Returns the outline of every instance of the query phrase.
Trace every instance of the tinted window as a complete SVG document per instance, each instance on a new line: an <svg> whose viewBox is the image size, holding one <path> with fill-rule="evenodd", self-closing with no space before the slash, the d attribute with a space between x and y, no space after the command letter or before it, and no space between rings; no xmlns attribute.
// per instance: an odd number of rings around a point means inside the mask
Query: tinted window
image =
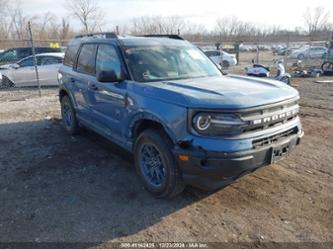
<svg viewBox="0 0 333 249"><path fill-rule="evenodd" d="M11 50L6 51L2 54L1 61L5 61L3 62L7 61L11 62L12 61L16 61L18 56L17 53L17 51L13 49Z"/></svg>
<svg viewBox="0 0 333 249"><path fill-rule="evenodd" d="M31 55L32 55L32 49L30 48L22 48L24 49L19 49L18 52L20 58L22 59Z"/></svg>
<svg viewBox="0 0 333 249"><path fill-rule="evenodd" d="M114 47L109 45L100 45L98 49L96 61L96 72L97 74L102 71L107 71L114 70L118 77L122 76L121 75L121 63L117 53Z"/></svg>
<svg viewBox="0 0 333 249"><path fill-rule="evenodd" d="M62 58L58 57L50 56L42 56L37 59L39 59L39 63L37 64L42 65L49 65L62 63Z"/></svg>
<svg viewBox="0 0 333 249"><path fill-rule="evenodd" d="M74 40L68 45L66 52L64 60L64 64L69 66L73 66L75 60L80 44L78 41Z"/></svg>
<svg viewBox="0 0 333 249"><path fill-rule="evenodd" d="M33 57L29 57L29 58L23 60L18 63L20 66L21 67L25 67L34 66L34 64Z"/></svg>
<svg viewBox="0 0 333 249"><path fill-rule="evenodd" d="M92 44L84 44L81 48L77 63L77 71L89 74L95 74L95 69L96 45Z"/></svg>
<svg viewBox="0 0 333 249"><path fill-rule="evenodd" d="M206 54L206 55L210 57L216 56L220 56L221 55L219 51L209 51L204 53Z"/></svg>

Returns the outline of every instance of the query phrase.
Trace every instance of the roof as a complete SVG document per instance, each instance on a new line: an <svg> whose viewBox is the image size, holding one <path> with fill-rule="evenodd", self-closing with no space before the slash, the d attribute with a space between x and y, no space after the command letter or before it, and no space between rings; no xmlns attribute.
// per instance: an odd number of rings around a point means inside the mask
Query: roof
<svg viewBox="0 0 333 249"><path fill-rule="evenodd" d="M64 53L62 52L55 52L51 53L44 53L36 54L36 57L45 56L52 56L57 57L64 58ZM20 60L14 63L18 63L28 58L33 57L32 55L25 57Z"/></svg>
<svg viewBox="0 0 333 249"><path fill-rule="evenodd" d="M48 53L40 53L35 55L38 56L50 56L61 57L63 58L65 54L64 52L50 52Z"/></svg>
<svg viewBox="0 0 333 249"><path fill-rule="evenodd" d="M140 36L119 36L113 33L105 32L107 33L96 33L76 36L71 42L73 44L78 43L89 42L93 41L100 42L116 41L117 40L121 42L125 46L146 46L163 45L182 46L186 45L190 45L190 43L184 40L180 36L172 34L169 35L163 34L146 35Z"/></svg>
<svg viewBox="0 0 333 249"><path fill-rule="evenodd" d="M178 46L182 46L191 45L188 41L177 39L165 37L142 37L130 36L127 36L123 37L119 37L119 40L122 41L123 45L128 46L148 46L161 45Z"/></svg>

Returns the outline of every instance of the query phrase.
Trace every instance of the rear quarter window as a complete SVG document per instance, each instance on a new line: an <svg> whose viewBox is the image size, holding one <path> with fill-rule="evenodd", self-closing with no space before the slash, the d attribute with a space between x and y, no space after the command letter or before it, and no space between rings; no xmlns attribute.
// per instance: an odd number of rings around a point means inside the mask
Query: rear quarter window
<svg viewBox="0 0 333 249"><path fill-rule="evenodd" d="M97 46L94 44L83 44L80 51L77 62L76 70L79 72L88 74L95 75L95 70L96 54L96 50Z"/></svg>
<svg viewBox="0 0 333 249"><path fill-rule="evenodd" d="M79 42L72 41L68 46L65 54L64 61L63 63L68 66L69 66L73 67L80 44Z"/></svg>

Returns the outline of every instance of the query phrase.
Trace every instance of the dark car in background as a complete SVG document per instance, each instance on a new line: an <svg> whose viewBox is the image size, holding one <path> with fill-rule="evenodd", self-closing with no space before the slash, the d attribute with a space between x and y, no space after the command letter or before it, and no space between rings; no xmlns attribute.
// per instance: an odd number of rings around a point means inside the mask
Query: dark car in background
<svg viewBox="0 0 333 249"><path fill-rule="evenodd" d="M20 47L18 48L13 48L6 50L0 54L0 65L5 64L14 63L24 58L32 55L32 48L30 47ZM35 50L36 54L45 53L61 52L61 50L60 48L40 47L36 47Z"/></svg>

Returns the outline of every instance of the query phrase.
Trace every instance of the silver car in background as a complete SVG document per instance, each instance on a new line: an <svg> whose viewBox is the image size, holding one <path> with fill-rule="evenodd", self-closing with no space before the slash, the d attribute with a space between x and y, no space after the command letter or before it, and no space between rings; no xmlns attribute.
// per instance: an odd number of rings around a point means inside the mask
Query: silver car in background
<svg viewBox="0 0 333 249"><path fill-rule="evenodd" d="M223 67L223 68L227 68L231 66L235 66L237 64L237 60L235 55L227 53L227 52L220 50L213 50L211 51L205 51L204 53L214 61L214 63L215 63Z"/></svg>
<svg viewBox="0 0 333 249"><path fill-rule="evenodd" d="M14 87L33 86L37 86L37 83L33 57L29 56L13 64L1 65L0 68L0 88ZM39 76L41 86L58 86L58 82L57 78L58 70L62 63L64 57L64 53L45 53L41 54L37 54L37 65Z"/></svg>
<svg viewBox="0 0 333 249"><path fill-rule="evenodd" d="M302 60L303 59L318 59L325 58L326 53L327 55L328 50L326 47L322 46L314 46L310 47L304 47L294 50L290 53L289 58Z"/></svg>

